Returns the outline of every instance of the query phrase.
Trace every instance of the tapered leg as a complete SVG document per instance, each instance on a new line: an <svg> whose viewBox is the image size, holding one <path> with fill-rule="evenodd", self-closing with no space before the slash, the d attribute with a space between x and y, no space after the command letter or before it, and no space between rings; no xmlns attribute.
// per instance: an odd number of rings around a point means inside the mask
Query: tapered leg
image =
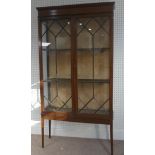
<svg viewBox="0 0 155 155"><path fill-rule="evenodd" d="M110 137L111 149L111 155L113 155L113 123L111 121L110 128Z"/></svg>
<svg viewBox="0 0 155 155"><path fill-rule="evenodd" d="M41 131L42 129L41 133L42 131L42 148L44 148L44 119L42 117L41 122Z"/></svg>
<svg viewBox="0 0 155 155"><path fill-rule="evenodd" d="M51 138L51 120L49 120L49 138Z"/></svg>

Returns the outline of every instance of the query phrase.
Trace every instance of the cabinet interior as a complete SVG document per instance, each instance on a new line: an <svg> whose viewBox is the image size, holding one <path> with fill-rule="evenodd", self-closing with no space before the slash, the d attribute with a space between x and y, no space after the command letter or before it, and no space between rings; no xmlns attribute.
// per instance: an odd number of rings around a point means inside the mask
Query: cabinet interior
<svg viewBox="0 0 155 155"><path fill-rule="evenodd" d="M77 45L76 49L77 63L77 88L78 112L80 113L109 114L109 84L110 78L109 74L110 70L110 63L109 58L110 50L109 35L110 27L109 16L96 16L98 17L76 18L76 37ZM43 56L44 74L44 85L45 93L44 97L45 103L45 111L57 111L72 112L72 103L71 80L72 76L71 75L71 36L71 19L56 19L54 20L49 20L42 22L42 42L49 43L51 44L46 47L42 47Z"/></svg>

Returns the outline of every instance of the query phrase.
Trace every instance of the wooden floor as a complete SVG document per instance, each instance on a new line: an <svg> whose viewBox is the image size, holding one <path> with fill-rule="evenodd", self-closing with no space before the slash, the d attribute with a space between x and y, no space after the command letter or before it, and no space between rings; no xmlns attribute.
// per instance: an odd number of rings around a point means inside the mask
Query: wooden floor
<svg viewBox="0 0 155 155"><path fill-rule="evenodd" d="M61 137L55 137L55 136L50 139L49 140L48 136L45 136L45 148L42 149L41 146L41 136L39 135L32 135L31 144L31 155L110 155L110 145L109 141L105 140L91 139L79 138ZM124 141L114 141L114 155L124 155Z"/></svg>

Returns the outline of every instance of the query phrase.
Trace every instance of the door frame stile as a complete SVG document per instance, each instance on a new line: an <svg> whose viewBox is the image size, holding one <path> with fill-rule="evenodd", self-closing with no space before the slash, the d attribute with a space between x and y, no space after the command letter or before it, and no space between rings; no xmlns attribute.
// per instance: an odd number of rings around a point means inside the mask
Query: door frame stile
<svg viewBox="0 0 155 155"><path fill-rule="evenodd" d="M77 54L76 50L77 48L76 39L77 41L76 34L76 19L73 15L71 18L71 23L70 21L71 25L71 81L72 97L72 109L73 115L74 117L77 112L78 110L78 102L77 87Z"/></svg>

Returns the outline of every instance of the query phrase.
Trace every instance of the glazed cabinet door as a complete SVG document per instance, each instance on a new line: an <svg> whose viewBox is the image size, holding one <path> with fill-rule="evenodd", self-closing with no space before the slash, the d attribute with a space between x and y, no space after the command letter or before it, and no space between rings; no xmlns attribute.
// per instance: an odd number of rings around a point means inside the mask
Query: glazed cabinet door
<svg viewBox="0 0 155 155"><path fill-rule="evenodd" d="M64 18L62 19L55 19L45 20L41 22L41 34L42 50L43 80L44 90L43 94L44 100L44 110L49 112L54 111L71 112L72 110L72 103L71 82L71 36L70 23L70 19Z"/></svg>
<svg viewBox="0 0 155 155"><path fill-rule="evenodd" d="M110 71L110 20L109 16L93 16L91 17L83 17L77 18L76 26L77 28L77 51L76 49L77 55L77 76L78 98L78 113L83 114L81 113L88 114L103 114L108 115L109 113L109 93Z"/></svg>

